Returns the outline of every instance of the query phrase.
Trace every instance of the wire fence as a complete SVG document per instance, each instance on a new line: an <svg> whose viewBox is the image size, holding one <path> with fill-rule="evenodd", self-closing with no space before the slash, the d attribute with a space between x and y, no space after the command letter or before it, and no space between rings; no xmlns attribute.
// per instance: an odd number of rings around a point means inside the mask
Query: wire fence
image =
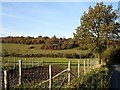
<svg viewBox="0 0 120 90"><path fill-rule="evenodd" d="M72 60L68 60L68 62L61 64L63 63L52 63L52 65L47 64L46 65L44 61L33 62L34 59L31 60L31 62L28 62L26 58L24 61L20 60L18 61L20 62L6 62L3 67L5 71L2 71L3 75L3 88L8 88L12 89L21 88L23 89L28 88L60 88L58 89L64 88L68 88L70 84L70 82L74 79L78 77L79 78L86 73L93 69L99 63L95 60L79 60L76 62L72 62Z"/></svg>
<svg viewBox="0 0 120 90"><path fill-rule="evenodd" d="M19 62L18 62L21 58L8 58L10 57L6 58L8 59L2 60L2 69L4 70L8 70L18 68ZM25 58L23 59L25 60L22 59L22 65L24 65L23 68L30 68L36 66L43 66L44 62L43 60L39 59L40 60L36 60L33 58L27 58L29 59Z"/></svg>

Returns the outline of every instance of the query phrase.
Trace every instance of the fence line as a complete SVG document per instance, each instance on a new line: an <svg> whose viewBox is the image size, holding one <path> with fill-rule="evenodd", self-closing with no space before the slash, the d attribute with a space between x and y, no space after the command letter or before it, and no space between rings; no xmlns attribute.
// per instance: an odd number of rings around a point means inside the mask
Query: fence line
<svg viewBox="0 0 120 90"><path fill-rule="evenodd" d="M14 68L19 67L19 62L20 61L16 62L16 58L15 57L13 61L10 61L10 59L6 59L8 60L2 64L2 68L6 70L12 69L16 69ZM30 60L32 61L27 61L26 57L25 59L22 63L24 66L24 68L29 68L27 66L33 67L36 66L44 66L44 61L42 60L41 62L40 60L38 61Z"/></svg>
<svg viewBox="0 0 120 90"><path fill-rule="evenodd" d="M74 75L71 71L71 63L69 60L68 64L68 68L63 70L59 73L53 76L52 75L52 65L49 65L49 79L45 80L38 84L39 86L47 82L49 82L49 88L52 88L52 83L53 79L54 79L59 76L66 72L67 72L67 74L68 82L67 80L68 84L67 85L69 86L71 82L71 76L73 75L74 77ZM89 59L86 60L84 60L83 63L83 68L84 74L85 74L91 70L92 69L94 69L94 66L99 63L94 63L94 62L89 60ZM22 67L23 63L22 60L19 60L19 85L23 84L22 83ZM10 74L8 72L4 71L4 88L8 88L9 84L8 75ZM77 77L80 78L80 62L78 59L78 61L77 68L78 66L77 71ZM65 81L66 77L64 77L64 78L61 84L60 83L60 88L61 88ZM14 63L16 67L16 60L14 57ZM27 64L26 63L26 58L25 61L25 68ZM38 65L40 65L40 62L38 62ZM33 59L32 58L32 63L33 63ZM31 65L34 66L33 64ZM94 65L91 65L92 64Z"/></svg>

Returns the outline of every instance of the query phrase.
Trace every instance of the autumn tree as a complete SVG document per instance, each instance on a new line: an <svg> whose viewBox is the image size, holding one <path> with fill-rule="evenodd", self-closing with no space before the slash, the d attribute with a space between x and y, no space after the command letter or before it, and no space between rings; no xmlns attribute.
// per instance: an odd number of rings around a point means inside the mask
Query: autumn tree
<svg viewBox="0 0 120 90"><path fill-rule="evenodd" d="M116 24L115 20L117 19L117 13L116 15L115 10L112 9L112 5L109 5L107 6L103 4L105 3L101 2L100 3L96 3L96 7L95 5L93 8L90 6L87 13L86 11L83 16L82 16L80 20L80 24L77 28L75 33L74 34L75 39L78 41L79 45L83 47L84 46L88 47L90 51L97 53L98 53L99 58L99 62L101 65L101 54L108 46L109 48L109 43L114 40L117 40L119 36L118 31L119 33L118 26L117 28L115 24Z"/></svg>

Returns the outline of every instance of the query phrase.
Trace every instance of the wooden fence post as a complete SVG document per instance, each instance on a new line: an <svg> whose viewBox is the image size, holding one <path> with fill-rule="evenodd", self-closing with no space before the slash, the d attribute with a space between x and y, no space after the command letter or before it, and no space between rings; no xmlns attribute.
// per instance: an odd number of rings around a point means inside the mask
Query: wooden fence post
<svg viewBox="0 0 120 90"><path fill-rule="evenodd" d="M51 90L52 86L52 67L53 66L49 65L49 89Z"/></svg>
<svg viewBox="0 0 120 90"><path fill-rule="evenodd" d="M80 76L80 61L78 59L78 79Z"/></svg>
<svg viewBox="0 0 120 90"><path fill-rule="evenodd" d="M84 60L84 75L86 72L86 60Z"/></svg>
<svg viewBox="0 0 120 90"><path fill-rule="evenodd" d="M23 84L22 83L22 60L19 60L19 85Z"/></svg>
<svg viewBox="0 0 120 90"><path fill-rule="evenodd" d="M8 71L4 71L4 89L7 90L9 89L9 80Z"/></svg>
<svg viewBox="0 0 120 90"><path fill-rule="evenodd" d="M71 82L70 75L70 60L68 63L68 85L70 85L70 80Z"/></svg>

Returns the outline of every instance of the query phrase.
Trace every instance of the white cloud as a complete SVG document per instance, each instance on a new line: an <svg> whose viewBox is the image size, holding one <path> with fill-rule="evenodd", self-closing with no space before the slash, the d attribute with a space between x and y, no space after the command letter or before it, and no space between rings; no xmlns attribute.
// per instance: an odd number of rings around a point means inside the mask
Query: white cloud
<svg viewBox="0 0 120 90"><path fill-rule="evenodd" d="M11 29L7 28L1 28L0 26L0 35L1 37L6 36L32 36L27 34L24 33L24 34L16 30Z"/></svg>

